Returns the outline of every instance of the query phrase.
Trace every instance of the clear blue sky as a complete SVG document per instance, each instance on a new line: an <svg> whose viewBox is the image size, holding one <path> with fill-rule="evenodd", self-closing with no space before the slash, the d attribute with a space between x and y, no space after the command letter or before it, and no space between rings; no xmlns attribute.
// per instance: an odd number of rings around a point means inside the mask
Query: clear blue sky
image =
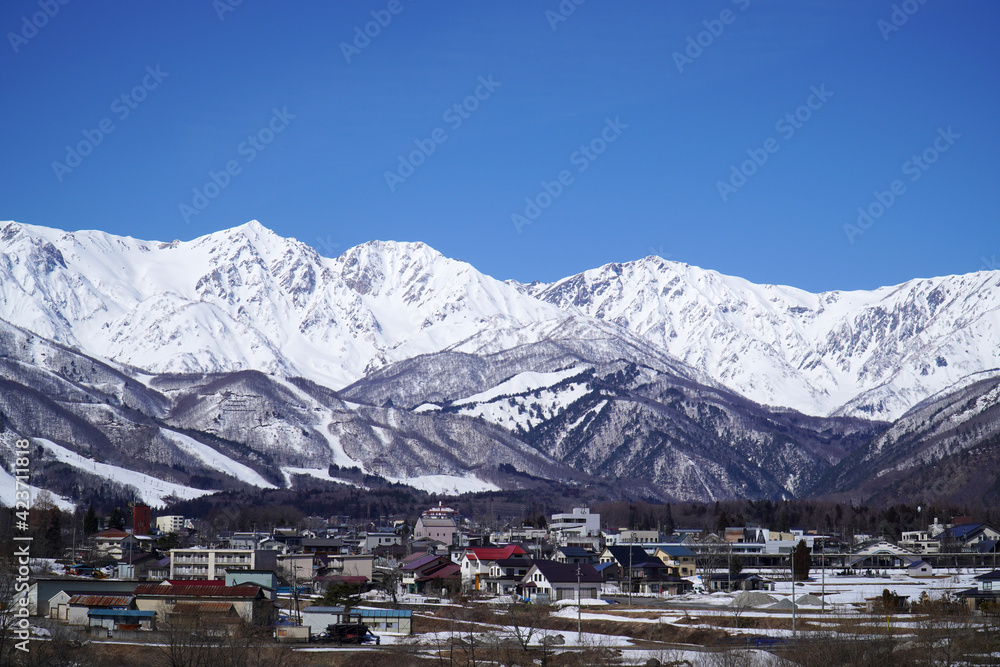
<svg viewBox="0 0 1000 667"><path fill-rule="evenodd" d="M420 240L495 277L548 281L602 264L654 254L762 282L788 284L811 290L870 288L918 277L975 271L1000 255L998 213L1000 2L957 0L896 3L916 11L890 32L894 3L868 0L581 3L565 21L554 21L560 2L446 3L423 0L277 3L246 0L222 12L231 1L89 3L71 0L48 18L37 0L9 0L0 7L0 67L4 128L0 140L0 219L164 240L187 239L254 219L333 255L370 239ZM537 219L517 232L511 218L565 170L572 179ZM897 180L902 194L850 244L845 228ZM401 182L386 183L400 159L434 136L446 139ZM719 188L750 150L768 160L724 201ZM194 193L232 161L235 173L211 201L195 201ZM89 142L83 131L102 141L69 172L65 146ZM345 57L344 49L374 16L389 22ZM684 53L690 39L708 44L679 69L675 52ZM937 160L920 168L906 162L927 148ZM775 123L796 110L808 119L797 128ZM483 99L468 99L465 119L448 110L476 93ZM185 221L180 206L208 205ZM601 155L573 153L593 141ZM833 93L826 100L809 96L813 86ZM274 108L295 116L275 119Z"/></svg>

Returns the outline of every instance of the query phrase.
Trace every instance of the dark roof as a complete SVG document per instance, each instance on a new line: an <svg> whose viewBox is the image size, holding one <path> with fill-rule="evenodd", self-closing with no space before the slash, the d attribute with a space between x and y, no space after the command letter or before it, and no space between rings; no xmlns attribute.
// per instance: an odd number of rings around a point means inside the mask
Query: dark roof
<svg viewBox="0 0 1000 667"><path fill-rule="evenodd" d="M953 539L962 540L968 539L977 534L987 527L985 523L971 523L956 525L951 527L942 532L937 538L939 540Z"/></svg>
<svg viewBox="0 0 1000 667"><path fill-rule="evenodd" d="M183 586L224 586L225 584L224 580L218 579L206 579L204 580L168 580L164 583L168 585Z"/></svg>
<svg viewBox="0 0 1000 667"><path fill-rule="evenodd" d="M368 578L364 576L342 575L330 575L326 576L317 576L312 581L319 582L349 583L362 584L368 582Z"/></svg>
<svg viewBox="0 0 1000 667"><path fill-rule="evenodd" d="M129 552L127 551L123 553L122 557L118 559L118 562L124 564L134 564L148 559L157 560L160 558L158 554L147 552Z"/></svg>
<svg viewBox="0 0 1000 667"><path fill-rule="evenodd" d="M363 617L368 618L408 618L412 617L412 610L378 608L380 609L352 607L350 611L351 615L359 614ZM344 613L344 606L322 606L314 605L302 609L302 613L316 613L339 614Z"/></svg>
<svg viewBox="0 0 1000 667"><path fill-rule="evenodd" d="M991 572L979 575L975 577L976 580L985 581L991 581L1000 580L1000 569Z"/></svg>
<svg viewBox="0 0 1000 667"><path fill-rule="evenodd" d="M413 558L408 560L404 559L404 564L401 569L405 571L416 570L437 560L444 557L433 554L415 554L418 558Z"/></svg>
<svg viewBox="0 0 1000 667"><path fill-rule="evenodd" d="M710 580L715 581L726 581L730 580L737 581L751 580L764 581L770 581L756 574L748 573L742 573L730 575L729 573L715 573L710 576Z"/></svg>
<svg viewBox="0 0 1000 667"><path fill-rule="evenodd" d="M976 551L979 553L992 553L996 548L999 540L983 540L976 544Z"/></svg>
<svg viewBox="0 0 1000 667"><path fill-rule="evenodd" d="M148 618L150 619L155 618L156 612L151 610L106 609L90 609L87 615L92 618L137 618L141 619Z"/></svg>
<svg viewBox="0 0 1000 667"><path fill-rule="evenodd" d="M447 561L424 570L417 581L431 581L435 579L454 578L452 577L460 576L461 566L451 561Z"/></svg>
<svg viewBox="0 0 1000 667"><path fill-rule="evenodd" d="M630 566L635 567L650 560L649 554L640 546L630 545L624 546L619 545L606 547L618 563L624 567Z"/></svg>
<svg viewBox="0 0 1000 667"><path fill-rule="evenodd" d="M337 537L339 538L303 538L301 541L301 547L340 547L344 546L344 539Z"/></svg>
<svg viewBox="0 0 1000 667"><path fill-rule="evenodd" d="M673 557L695 557L695 553L688 547L680 545L670 545L666 546L660 546L659 549Z"/></svg>
<svg viewBox="0 0 1000 667"><path fill-rule="evenodd" d="M570 546L561 547L557 550L567 557L592 557L595 555L593 552L582 547Z"/></svg>
<svg viewBox="0 0 1000 667"><path fill-rule="evenodd" d="M536 567L550 583L574 583L578 580L582 583L598 583L604 581L591 564L572 564L543 560L532 561L532 565Z"/></svg>
<svg viewBox="0 0 1000 667"><path fill-rule="evenodd" d="M261 587L248 585L232 586L177 585L141 584L135 588L135 596L179 598L191 597L200 598L235 598L252 599L263 595Z"/></svg>

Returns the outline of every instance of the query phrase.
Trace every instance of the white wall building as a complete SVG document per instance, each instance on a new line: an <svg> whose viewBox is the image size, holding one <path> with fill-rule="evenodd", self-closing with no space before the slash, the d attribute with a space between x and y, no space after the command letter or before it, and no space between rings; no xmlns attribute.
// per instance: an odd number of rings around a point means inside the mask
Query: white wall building
<svg viewBox="0 0 1000 667"><path fill-rule="evenodd" d="M201 580L224 579L226 569L255 570L275 570L277 566L277 552L267 550L187 548L189 549L170 549L170 580Z"/></svg>
<svg viewBox="0 0 1000 667"><path fill-rule="evenodd" d="M156 518L155 523L157 530L163 533L180 532L187 528L189 522L183 516L177 515L169 515L167 516L161 516Z"/></svg>
<svg viewBox="0 0 1000 667"><path fill-rule="evenodd" d="M590 537L599 536L601 531L600 514L590 512L589 507L573 508L572 513L553 514L549 525L550 531L556 534L558 539L563 540L568 537Z"/></svg>

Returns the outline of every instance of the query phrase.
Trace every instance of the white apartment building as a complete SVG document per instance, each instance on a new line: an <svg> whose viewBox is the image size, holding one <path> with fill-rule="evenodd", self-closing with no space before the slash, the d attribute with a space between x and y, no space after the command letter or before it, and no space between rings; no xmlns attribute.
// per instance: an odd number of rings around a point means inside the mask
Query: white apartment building
<svg viewBox="0 0 1000 667"><path fill-rule="evenodd" d="M592 513L587 507L573 508L572 513L553 514L549 525L550 530L561 535L582 537L599 536L601 531L600 520L600 514Z"/></svg>
<svg viewBox="0 0 1000 667"><path fill-rule="evenodd" d="M224 579L226 569L253 570L277 570L277 553L272 550L226 549L204 548L193 547L193 548L170 550L170 580L201 580Z"/></svg>
<svg viewBox="0 0 1000 667"><path fill-rule="evenodd" d="M180 532L186 528L188 523L185 517L178 515L158 516L155 521L155 526L158 531L163 533Z"/></svg>

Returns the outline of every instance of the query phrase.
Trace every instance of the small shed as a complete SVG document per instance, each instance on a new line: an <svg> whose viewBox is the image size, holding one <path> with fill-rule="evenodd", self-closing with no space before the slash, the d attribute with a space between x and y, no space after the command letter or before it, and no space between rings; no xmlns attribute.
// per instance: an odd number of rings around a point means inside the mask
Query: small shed
<svg viewBox="0 0 1000 667"><path fill-rule="evenodd" d="M87 614L90 628L104 628L110 630L155 630L155 612L131 609L91 609Z"/></svg>
<svg viewBox="0 0 1000 667"><path fill-rule="evenodd" d="M350 616L355 619L358 614L373 633L404 636L411 634L412 628L412 611L397 609L379 609L351 607ZM341 623L345 615L343 606L313 606L302 609L303 625L309 627L314 635L325 633L328 626L332 624Z"/></svg>
<svg viewBox="0 0 1000 667"><path fill-rule="evenodd" d="M910 577L921 578L931 577L934 576L934 569L929 563L923 560L921 560L910 564L907 568L907 573Z"/></svg>

